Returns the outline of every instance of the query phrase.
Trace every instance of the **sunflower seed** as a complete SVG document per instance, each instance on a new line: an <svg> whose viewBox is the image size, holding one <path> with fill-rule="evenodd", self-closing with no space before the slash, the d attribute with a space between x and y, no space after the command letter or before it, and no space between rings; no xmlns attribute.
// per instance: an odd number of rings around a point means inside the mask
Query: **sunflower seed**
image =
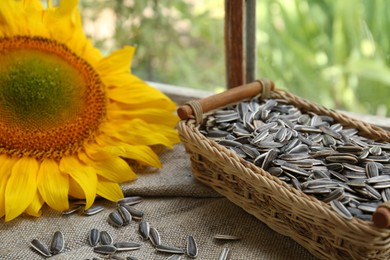
<svg viewBox="0 0 390 260"><path fill-rule="evenodd" d="M242 145L241 143L233 140L229 140L223 139L219 141L218 140L218 144L223 145L221 146L232 147L237 147Z"/></svg>
<svg viewBox="0 0 390 260"><path fill-rule="evenodd" d="M300 175L309 177L307 176L311 175L306 171L301 168L294 165L290 163L284 163L281 167L282 169L288 172L294 173Z"/></svg>
<svg viewBox="0 0 390 260"><path fill-rule="evenodd" d="M335 210L338 214L344 218L349 220L352 219L352 215L351 214L348 210L342 203L337 200L332 200L330 203L331 206L333 210Z"/></svg>
<svg viewBox="0 0 390 260"><path fill-rule="evenodd" d="M263 131L254 136L254 138L250 141L254 144L255 144L265 139L269 134L268 130L264 131Z"/></svg>
<svg viewBox="0 0 390 260"><path fill-rule="evenodd" d="M381 199L381 195L380 192L379 192L374 188L369 185L366 184L365 188L371 195L370 197L376 200L380 200Z"/></svg>
<svg viewBox="0 0 390 260"><path fill-rule="evenodd" d="M119 204L118 205L117 210L123 221L123 226L124 226L128 225L131 221L132 220L132 216L128 210L127 209L127 208Z"/></svg>
<svg viewBox="0 0 390 260"><path fill-rule="evenodd" d="M109 217L108 220L111 225L115 227L120 227L124 225L123 219L122 218L118 212L116 211L109 213Z"/></svg>
<svg viewBox="0 0 390 260"><path fill-rule="evenodd" d="M386 154L385 155L377 156L369 156L364 159L364 161L369 162L374 162L385 163L389 163L390 159L390 156Z"/></svg>
<svg viewBox="0 0 390 260"><path fill-rule="evenodd" d="M117 248L115 246L111 245L100 245L102 246L97 246L93 248L93 251L97 253L105 254L110 255L114 254L117 250Z"/></svg>
<svg viewBox="0 0 390 260"><path fill-rule="evenodd" d="M155 228L151 227L150 230L149 237L151 242L153 246L156 246L161 244L161 239L159 233Z"/></svg>
<svg viewBox="0 0 390 260"><path fill-rule="evenodd" d="M136 250L141 248L141 244L133 242L117 242L113 245L116 247L117 251L117 252L122 251L129 251Z"/></svg>
<svg viewBox="0 0 390 260"><path fill-rule="evenodd" d="M352 187L364 188L366 185L366 179L351 179L346 182L346 184L347 184Z"/></svg>
<svg viewBox="0 0 390 260"><path fill-rule="evenodd" d="M319 129L323 131L322 132L325 134L325 138L327 135L327 137L331 137L337 139L341 139L342 136L340 134L329 127L324 126L320 126Z"/></svg>
<svg viewBox="0 0 390 260"><path fill-rule="evenodd" d="M93 206L88 209L84 210L83 213L85 215L89 216L94 215L101 212L105 209L103 206L95 205L97 206Z"/></svg>
<svg viewBox="0 0 390 260"><path fill-rule="evenodd" d="M50 250L53 255L57 254L63 251L64 249L64 237L61 231L56 231L53 236L52 240L51 241Z"/></svg>
<svg viewBox="0 0 390 260"><path fill-rule="evenodd" d="M283 172L283 170L279 167L272 167L267 170L271 175L272 175L277 177L281 175Z"/></svg>
<svg viewBox="0 0 390 260"><path fill-rule="evenodd" d="M101 245L111 245L113 243L113 239L110 234L106 231L101 231L100 234L100 240L99 240Z"/></svg>
<svg viewBox="0 0 390 260"><path fill-rule="evenodd" d="M144 240L148 240L150 235L150 226L149 222L143 221L141 221L139 225L139 230L140 234L143 239Z"/></svg>
<svg viewBox="0 0 390 260"><path fill-rule="evenodd" d="M336 147L336 151L340 153L344 153L359 154L362 152L363 148L358 146L350 145L346 145L344 146L340 146Z"/></svg>
<svg viewBox="0 0 390 260"><path fill-rule="evenodd" d="M129 197L126 197L118 200L117 203L117 204L134 205L139 203L142 202L142 198L139 196L133 196Z"/></svg>
<svg viewBox="0 0 390 260"><path fill-rule="evenodd" d="M198 248L195 239L194 240L193 236L189 236L187 240L187 244L186 251L188 256L192 258L196 258L198 254Z"/></svg>
<svg viewBox="0 0 390 260"><path fill-rule="evenodd" d="M353 171L352 171L349 170L344 172L345 177L349 178L350 179L365 179L366 177L366 173Z"/></svg>
<svg viewBox="0 0 390 260"><path fill-rule="evenodd" d="M246 154L251 158L253 158L253 159L260 155L259 151L256 148L252 147L248 146L250 145L241 145L239 148Z"/></svg>
<svg viewBox="0 0 390 260"><path fill-rule="evenodd" d="M366 203L363 203L359 204L357 208L361 210L366 212L373 213L375 212L378 206L378 204Z"/></svg>
<svg viewBox="0 0 390 260"><path fill-rule="evenodd" d="M372 177L367 179L366 182L370 184L374 183L389 182L390 180L390 175L380 175L378 176Z"/></svg>
<svg viewBox="0 0 390 260"><path fill-rule="evenodd" d="M346 154L344 155L331 155L326 157L326 160L330 162L339 163L343 163L356 164L358 161L357 157L352 154Z"/></svg>
<svg viewBox="0 0 390 260"><path fill-rule="evenodd" d="M241 240L241 238L237 236L231 235L220 234L216 234L215 236L214 234L214 239L223 240Z"/></svg>
<svg viewBox="0 0 390 260"><path fill-rule="evenodd" d="M288 153L308 153L309 151L309 149L307 145L305 144L302 144L298 145L290 150L289 151Z"/></svg>
<svg viewBox="0 0 390 260"><path fill-rule="evenodd" d="M131 256L127 257L126 256L126 260L138 260L138 258L134 257L129 257Z"/></svg>
<svg viewBox="0 0 390 260"><path fill-rule="evenodd" d="M43 256L48 257L52 256L49 249L47 245L42 243L42 242L36 239L33 239L30 243L31 247L34 249Z"/></svg>
<svg viewBox="0 0 390 260"><path fill-rule="evenodd" d="M94 247L95 246L97 245L100 239L100 231L98 229L94 228L92 230L91 228L88 239L90 246Z"/></svg>
<svg viewBox="0 0 390 260"><path fill-rule="evenodd" d="M167 260L180 260L181 258L181 256L176 254L173 255L167 258Z"/></svg>
<svg viewBox="0 0 390 260"><path fill-rule="evenodd" d="M137 220L141 220L143 218L144 214L145 213L139 210L134 207L127 205L123 205L131 215L132 217L132 219Z"/></svg>
<svg viewBox="0 0 390 260"><path fill-rule="evenodd" d="M269 168L273 160L277 158L278 155L278 151L275 149L270 149L266 154L261 166L264 170L270 169Z"/></svg>
<svg viewBox="0 0 390 260"><path fill-rule="evenodd" d="M162 244L158 245L157 244L156 249L157 251L169 253L176 254L183 254L186 252L182 249L174 246L160 245Z"/></svg>
<svg viewBox="0 0 390 260"><path fill-rule="evenodd" d="M324 197L322 201L327 203L333 200L340 200L345 197L345 193L343 188L336 188L336 189L332 191L327 195Z"/></svg>
<svg viewBox="0 0 390 260"><path fill-rule="evenodd" d="M374 177L379 175L379 169L377 163L373 162L368 162L366 165L366 171L368 176L370 177Z"/></svg>
<svg viewBox="0 0 390 260"><path fill-rule="evenodd" d="M343 165L344 168L352 171L361 172L365 173L366 171L367 170L363 167L356 165L345 163Z"/></svg>
<svg viewBox="0 0 390 260"><path fill-rule="evenodd" d="M387 181L383 182L379 182L374 184L373 187L376 189L381 189L390 188L390 181Z"/></svg>
<svg viewBox="0 0 390 260"><path fill-rule="evenodd" d="M83 207L80 205L72 205L69 209L62 212L62 215L66 216L75 213L81 209Z"/></svg>
<svg viewBox="0 0 390 260"><path fill-rule="evenodd" d="M369 152L373 155L374 155L378 156L382 154L382 150L380 146L372 146L369 150Z"/></svg>
<svg viewBox="0 0 390 260"><path fill-rule="evenodd" d="M231 252L229 248L223 248L218 258L218 260L228 260L230 257Z"/></svg>
<svg viewBox="0 0 390 260"><path fill-rule="evenodd" d="M331 170L329 170L329 173L334 177L335 177L340 180L344 182L348 182L348 178L341 174L335 171Z"/></svg>
<svg viewBox="0 0 390 260"><path fill-rule="evenodd" d="M302 188L316 189L317 188L335 188L339 185L334 181L329 179L316 179L314 180L309 180L303 183L302 184Z"/></svg>

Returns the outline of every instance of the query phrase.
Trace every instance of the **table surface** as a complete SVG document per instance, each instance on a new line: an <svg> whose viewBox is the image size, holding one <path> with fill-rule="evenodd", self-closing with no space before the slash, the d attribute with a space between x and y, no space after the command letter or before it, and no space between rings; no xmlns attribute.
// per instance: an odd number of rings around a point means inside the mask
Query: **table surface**
<svg viewBox="0 0 390 260"><path fill-rule="evenodd" d="M275 232L258 220L208 187L200 183L192 176L190 162L182 144L175 146L173 150L166 151L160 156L164 167L160 170L154 171L146 169L139 174L139 180L121 185L127 196L141 196L144 201L134 206L145 213L144 220L148 222L159 231L163 244L176 246L184 249L188 235L195 237L199 250L198 260L218 259L220 253L225 247L231 249L231 259L315 259L308 251L291 239ZM38 218L23 216L6 223L0 221L0 259L43 259L28 245L32 239L38 239L45 243L49 244L55 231L60 231L64 234L65 242L65 251L49 259L91 259L99 256L89 245L87 240L89 231L93 228L106 231L113 237L114 242L125 241L131 241L141 243L141 249L133 251L117 253L122 257L133 256L139 259L167 259L171 254L157 252L149 241L142 241L138 231L139 221L133 221L127 226L119 228L112 227L108 222L108 215L116 209L116 203L100 200L94 204L106 207L101 213L91 216L86 216L81 213L77 213L66 217L44 206L42 216ZM240 241L219 241L213 238L217 234L234 235L240 237ZM181 259L192 259L187 256L183 255Z"/></svg>

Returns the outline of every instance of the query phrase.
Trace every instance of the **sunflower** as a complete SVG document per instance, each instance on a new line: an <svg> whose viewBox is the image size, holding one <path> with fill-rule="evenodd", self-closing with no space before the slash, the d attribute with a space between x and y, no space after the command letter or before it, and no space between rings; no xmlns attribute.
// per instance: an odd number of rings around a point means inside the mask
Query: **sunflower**
<svg viewBox="0 0 390 260"><path fill-rule="evenodd" d="M174 115L175 105L171 100L159 91L149 86L130 72L130 64L135 50L131 47L125 47L104 58L87 38L83 30L77 0L64 0L57 6L53 6L50 0L45 8L39 0L1 0L0 5L0 217L5 216L5 221L11 220L23 213L39 217L44 203L56 210L61 211L69 209L69 198L85 199L87 209L91 207L97 195L114 202L124 196L119 184L136 179L136 175L128 162L135 162L139 165L162 167L158 157L153 148L163 146L172 148L179 140L174 128L178 118Z"/></svg>

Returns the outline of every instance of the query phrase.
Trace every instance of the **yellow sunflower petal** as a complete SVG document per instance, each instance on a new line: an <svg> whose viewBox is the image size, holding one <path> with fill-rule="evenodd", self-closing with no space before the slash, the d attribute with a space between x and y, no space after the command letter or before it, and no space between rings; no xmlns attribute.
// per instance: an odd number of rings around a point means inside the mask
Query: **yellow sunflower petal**
<svg viewBox="0 0 390 260"><path fill-rule="evenodd" d="M9 221L13 219L22 213L30 204L34 198L36 194L37 188L37 176L39 168L39 164L35 158L26 157L22 157L16 162L12 168L11 174L7 183L5 191L5 220Z"/></svg>
<svg viewBox="0 0 390 260"><path fill-rule="evenodd" d="M143 81L133 75L125 74L121 74L115 77L109 78L107 76L103 79L107 86L114 86L116 87L111 87L109 92L107 93L108 97L116 101L117 101L134 106L134 108L140 108L157 107L164 110L170 111L174 111L176 105L164 94L160 91L148 85Z"/></svg>
<svg viewBox="0 0 390 260"><path fill-rule="evenodd" d="M113 52L107 57L104 58L97 64L96 69L102 73L104 75L114 75L118 73L124 72L128 73L130 70L131 61L133 57L135 51L134 47L129 46L125 46L124 48L117 50Z"/></svg>
<svg viewBox="0 0 390 260"><path fill-rule="evenodd" d="M146 108L148 109L126 110L116 110L110 109L108 112L108 117L110 117L114 119L117 118L127 118L131 120L132 119L138 118L148 123L160 124L169 126L170 127L176 124L179 120L178 116L173 114L167 113L168 112L157 108Z"/></svg>
<svg viewBox="0 0 390 260"><path fill-rule="evenodd" d="M122 159L118 157L114 156L108 159L95 161L91 159L85 154L79 154L80 159L87 164L92 166L96 170L97 174L105 178L110 181L118 182L122 182L134 180L138 177L136 175L127 163Z"/></svg>
<svg viewBox="0 0 390 260"><path fill-rule="evenodd" d="M116 201L124 197L123 193L118 183L108 181L102 178L99 178L98 184L97 187L97 194L106 199L112 201Z"/></svg>
<svg viewBox="0 0 390 260"><path fill-rule="evenodd" d="M43 199L40 195L39 193L36 193L31 203L27 208L25 212L29 215L32 216L36 217L40 217L42 213L41 209L45 201Z"/></svg>
<svg viewBox="0 0 390 260"><path fill-rule="evenodd" d="M69 179L69 194L72 199L77 199L84 200L85 198L85 194L82 188L81 187L74 179L70 178Z"/></svg>
<svg viewBox="0 0 390 260"><path fill-rule="evenodd" d="M9 157L5 155L1 155L0 158L0 217L3 217L5 214L5 190L8 180L9 177L11 173L13 165L14 165L17 160L18 159L12 159Z"/></svg>
<svg viewBox="0 0 390 260"><path fill-rule="evenodd" d="M144 165L148 165L153 167L160 168L162 166L158 156L156 154L149 146L141 145L130 145L126 143L115 140L115 141L104 135L96 137L97 143L101 145L101 149L105 151L113 154L113 155L135 160ZM89 152L92 153L94 152Z"/></svg>
<svg viewBox="0 0 390 260"><path fill-rule="evenodd" d="M110 124L102 124L101 128L107 135L112 136L121 140L127 143L135 145L163 145L172 148L174 144L180 141L175 130L169 128L159 124L157 128L154 125L145 123L145 122L139 119L134 119L130 121L123 124L117 123L115 126ZM167 138L167 134L169 135Z"/></svg>
<svg viewBox="0 0 390 260"><path fill-rule="evenodd" d="M140 164L147 165L158 168L161 168L162 166L158 156L157 155L151 148L147 146L122 144L126 152L125 151L124 157L138 161Z"/></svg>
<svg viewBox="0 0 390 260"><path fill-rule="evenodd" d="M69 179L68 175L60 172L58 164L56 161L50 159L46 159L41 162L38 174L38 189L43 199L49 206L58 211L63 211L69 208L68 198L69 186Z"/></svg>
<svg viewBox="0 0 390 260"><path fill-rule="evenodd" d="M89 208L93 204L96 194L97 178L95 170L90 166L86 165L80 161L75 157L66 156L62 158L60 162L59 168L61 172L66 173L80 186L84 193L86 201L86 208Z"/></svg>

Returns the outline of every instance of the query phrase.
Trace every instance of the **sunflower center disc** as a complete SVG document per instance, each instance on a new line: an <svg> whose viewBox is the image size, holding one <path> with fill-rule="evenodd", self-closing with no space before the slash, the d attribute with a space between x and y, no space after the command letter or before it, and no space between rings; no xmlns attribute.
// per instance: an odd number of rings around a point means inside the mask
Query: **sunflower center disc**
<svg viewBox="0 0 390 260"><path fill-rule="evenodd" d="M34 156L38 158L46 157L53 158L59 158L64 155L73 154L82 148L84 142L92 137L105 115L106 101L104 86L95 70L85 61L69 50L66 46L55 41L39 37L26 37L18 36L10 38L0 38L0 152L5 152L9 154Z"/></svg>

